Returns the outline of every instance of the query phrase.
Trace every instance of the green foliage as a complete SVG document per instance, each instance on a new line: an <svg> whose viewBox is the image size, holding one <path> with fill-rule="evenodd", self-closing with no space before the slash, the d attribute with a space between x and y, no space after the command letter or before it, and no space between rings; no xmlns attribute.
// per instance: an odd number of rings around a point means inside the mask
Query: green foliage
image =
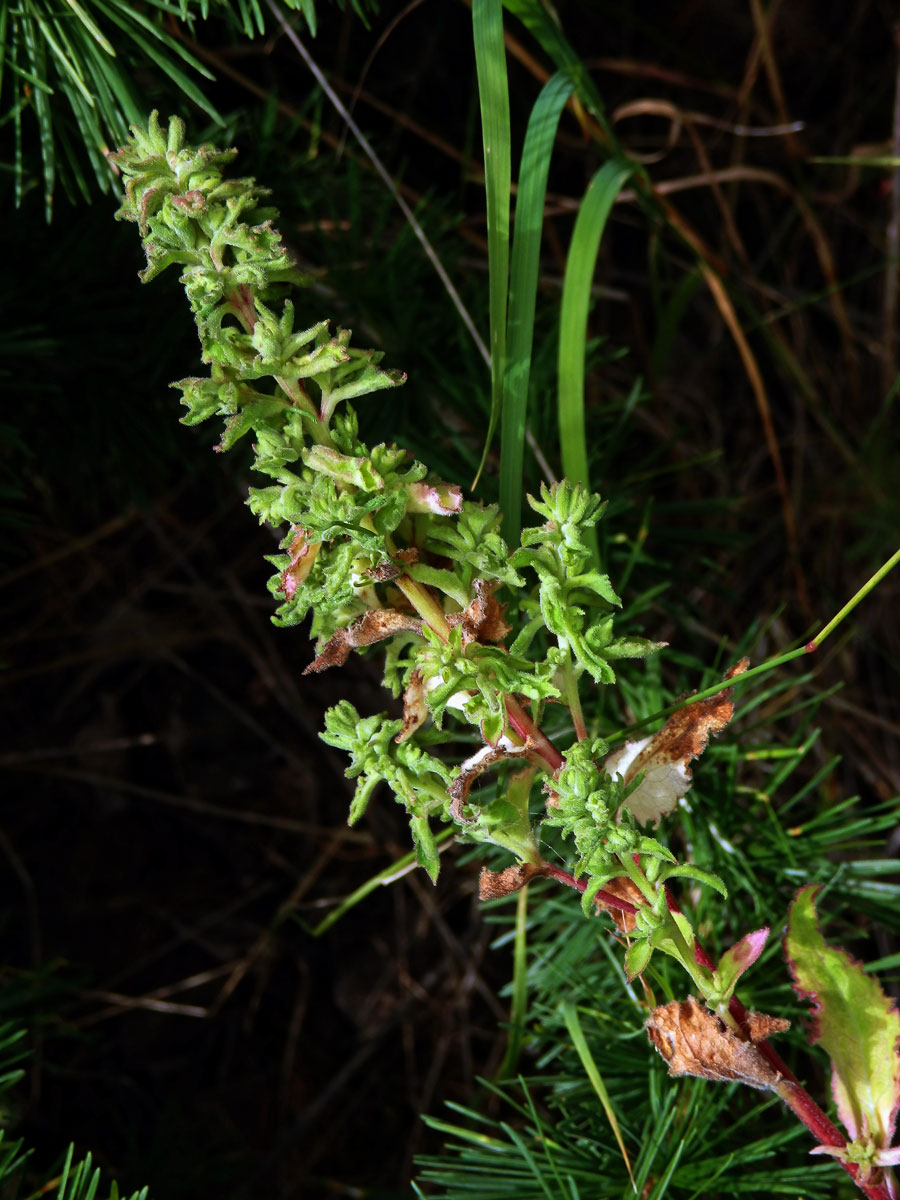
<svg viewBox="0 0 900 1200"><path fill-rule="evenodd" d="M191 101L221 126L222 120L199 80L213 81L215 76L168 27L173 18L181 22L184 33L194 38L199 22L218 17L233 34L249 38L265 33L272 16L261 0L151 0L143 6L121 0L88 0L66 4L53 0L0 1L0 124L12 122L14 133L14 162L12 166L17 206L35 182L31 173L29 124L36 123L47 220L51 218L57 181L61 182L69 195L90 199L89 173L102 191L109 191L113 179L105 159L109 146L123 142L129 124L143 119L147 103L135 77L138 70L151 63L168 89L172 106ZM317 30L316 0L283 0L285 8L302 14L313 37ZM354 10L363 21L372 7L370 0L350 0Z"/></svg>
<svg viewBox="0 0 900 1200"><path fill-rule="evenodd" d="M350 349L350 334L320 321L297 332L287 287L307 282L288 256L254 180L225 178L233 153L186 144L183 124L174 117L164 133L154 114L146 131L135 127L131 141L113 157L127 184L119 217L137 222L147 252L146 282L172 265L180 268L210 377L181 381L188 424L222 415L226 422L220 450L253 433L253 467L275 483L251 491L251 510L283 532L271 590L284 600L275 620L291 625L311 614L318 645L313 671L343 663L352 650L388 642L385 684L395 695L404 690L404 719L361 715L348 700L328 710L324 740L351 756L347 775L357 781L349 821L361 818L378 784L385 782L408 813L417 860L435 880L440 866L434 822L454 824L466 839L511 851L518 864L486 879L487 895L509 894L536 875L554 875L582 891L585 914L599 904L615 912L630 940L624 964L628 983L640 973L670 986L666 959L678 964L710 1009L715 1055L697 1062L694 1047L678 1072L716 1077L755 1080L755 1074L720 1072L738 1046L754 1055L732 992L738 978L765 950L766 930L744 936L726 953L718 972L697 939L698 920L677 905L666 881L687 880L728 898L722 877L641 830L627 803L644 774L627 783L604 762L606 738L589 738L578 693L582 675L604 686L617 681L610 661L647 656L659 645L633 636L615 637L613 611L622 604L600 562L597 525L605 506L585 485L586 469L528 500L544 524L525 529L511 553L500 534L498 509L472 503L397 446L364 444L350 400L400 385L403 375L380 368L378 352ZM722 698L689 709L664 733L645 770L689 782L686 766L731 716L731 704ZM628 171L618 163L599 177L597 198L584 208L602 223ZM561 752L541 727L545 707L554 702L568 712L576 739ZM479 736L483 747L457 767L425 747ZM480 775L515 760L521 766L506 796L483 786ZM572 876L543 856L557 851L556 837L575 842ZM806 1094L794 1111L815 1130L819 1112ZM562 433L578 461L584 450L583 429ZM538 788L547 799L542 822L535 821L530 798ZM585 293L576 323L585 323L587 286L582 271L571 291ZM628 901L603 888L613 880L630 885ZM777 1087L784 1074L778 1067L754 1085ZM679 1166L680 1148L664 1166L666 1186ZM584 348L564 323L562 341ZM457 732L442 727L450 713L462 724ZM635 1179L647 1181L649 1166L638 1163ZM592 1066L594 1089L608 1095Z"/></svg>
<svg viewBox="0 0 900 1200"><path fill-rule="evenodd" d="M26 1031L11 1021L0 1024L0 1192L11 1199L24 1194L22 1187L24 1174L30 1165L32 1151L23 1149L24 1143L22 1139L13 1142L7 1139L6 1127L9 1121L4 1098L23 1078L25 1072L20 1064L29 1056L25 1046ZM47 1182L35 1185L37 1181L31 1176L28 1181L31 1188L30 1195L53 1195L59 1200L102 1200L105 1194L111 1200L120 1200L117 1184L112 1182L108 1193L100 1192L101 1174L99 1168L93 1167L90 1153L81 1161L73 1163L74 1147L70 1145L58 1173L58 1184ZM121 1200L148 1200L149 1191L146 1187Z"/></svg>
<svg viewBox="0 0 900 1200"><path fill-rule="evenodd" d="M890 1150L900 1106L900 1015L875 978L868 975L845 951L827 946L819 930L814 901L817 890L814 885L801 889L790 910L786 950L798 993L811 999L814 1013L813 1038L821 1043L832 1059L832 1088L840 1118L853 1141L846 1147L828 1147L825 1151L860 1165L867 1178L876 1167L900 1162L900 1149Z"/></svg>
<svg viewBox="0 0 900 1200"><path fill-rule="evenodd" d="M219 449L228 449L249 433L254 439L253 467L276 483L250 491L249 507L262 520L286 530L269 589L283 600L275 616L279 624L294 625L312 613L312 631L319 640L318 669L344 659L349 650L400 635L403 658L389 657L385 682L395 693L420 677L422 702L439 727L449 708L479 730L489 745L521 743L532 723L517 698L539 705L563 697L556 679L568 673L569 692L583 669L603 683L614 679L608 658L643 655L656 647L639 639L614 639L608 609L620 603L606 576L591 568L588 540L604 505L581 486L555 485L530 503L546 524L523 532L521 547L511 556L500 534L498 509L463 501L458 487L442 482L397 446L362 444L350 400L404 383L404 375L378 367L379 353L350 349L348 330L331 336L325 320L298 332L285 286L307 282L285 251L263 192L253 180L225 177L235 152L186 145L183 122L174 117L164 132L154 113L146 130L136 127L128 145L111 157L125 180L125 197L117 217L137 223L147 254L146 283L171 266L180 269L210 375L180 381L188 425L219 415L227 422ZM386 782L409 813L420 860L434 877L439 866L428 819L450 819L446 787L454 773L410 739L392 743L402 726L383 715L360 722L353 709L339 706L330 712L325 739L351 753L350 777L359 779L350 820L359 819L378 781ZM493 842L502 830L531 856L532 838L522 829L526 807L508 815L481 809L469 835ZM509 612L524 615L524 631L508 650L502 643L508 628L492 593L499 586L510 587ZM528 657L540 624L556 638L539 657ZM545 778L555 764L547 751L534 757ZM529 592L521 567L536 574L538 582ZM590 620L588 607L602 607L603 619Z"/></svg>
<svg viewBox="0 0 900 1200"><path fill-rule="evenodd" d="M352 825L362 816L375 789L380 782L385 782L406 807L419 862L435 880L439 869L438 852L428 818L448 819L449 799L447 790L454 773L448 766L410 741L397 744L395 739L403 727L403 721L390 721L384 713L362 719L349 701L342 702L326 712L323 741L350 754L351 762L347 775L358 780L349 820Z"/></svg>
<svg viewBox="0 0 900 1200"><path fill-rule="evenodd" d="M773 1118L771 1100L758 1103L736 1115L734 1089L713 1089L693 1080L676 1093L654 1069L651 1059L644 1064L631 1047L616 1042L615 1053L604 1052L598 1039L592 1038L594 1054L611 1095L619 1099L619 1119L639 1195L687 1200L700 1196L740 1195L753 1198L780 1195L830 1200L834 1195L834 1175L818 1164L785 1165L785 1158L796 1154L799 1129ZM419 1179L430 1195L445 1200L464 1196L479 1200L496 1200L513 1195L528 1200L589 1200L597 1196L627 1196L636 1194L612 1131L598 1120L596 1098L582 1068L569 1049L547 1064L539 1079L528 1079L520 1088L487 1086L500 1100L502 1115L493 1118L451 1102L452 1120L425 1118L428 1125L442 1134L447 1145L442 1156L421 1156ZM649 1111L653 1114L644 1122L637 1114Z"/></svg>
<svg viewBox="0 0 900 1200"><path fill-rule="evenodd" d="M539 578L538 600L541 624L556 638L561 661L573 661L579 673L585 670L597 683L612 684L616 676L609 664L609 659L644 656L659 648L658 644L640 639L614 639L612 618L589 619L584 606L590 605L605 613L612 606L622 606L606 575L591 567L593 552L589 544L597 521L605 508L599 497L578 484L571 485L564 481L549 488L542 484L542 502L528 496L529 505L547 520L544 526L526 528L522 532L522 547L511 560L516 567L530 566ZM523 639L529 641L536 627L536 622L524 631ZM525 647L518 641L512 649Z"/></svg>

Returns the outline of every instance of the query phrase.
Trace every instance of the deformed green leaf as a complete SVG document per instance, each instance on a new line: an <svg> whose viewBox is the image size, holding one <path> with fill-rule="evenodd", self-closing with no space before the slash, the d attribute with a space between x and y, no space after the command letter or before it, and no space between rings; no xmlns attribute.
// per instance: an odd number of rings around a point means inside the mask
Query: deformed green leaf
<svg viewBox="0 0 900 1200"><path fill-rule="evenodd" d="M889 1148L900 1102L900 1015L877 981L843 949L827 946L819 930L814 902L818 887L810 884L799 891L790 909L785 945L795 989L800 996L811 1000L812 1012L811 1041L820 1041L832 1059L832 1086L839 1117L853 1139L871 1142L877 1152Z"/></svg>

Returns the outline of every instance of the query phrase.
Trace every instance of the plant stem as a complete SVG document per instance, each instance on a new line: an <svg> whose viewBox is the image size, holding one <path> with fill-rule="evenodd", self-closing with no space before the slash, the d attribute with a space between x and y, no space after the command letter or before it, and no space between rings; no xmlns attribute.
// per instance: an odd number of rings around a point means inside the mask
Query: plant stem
<svg viewBox="0 0 900 1200"><path fill-rule="evenodd" d="M542 874L546 877L554 879L582 893L587 889L588 883L587 879L576 879L572 874L542 859L540 865ZM601 889L596 894L596 898L609 908L628 914L633 915L637 913L637 907L629 902Z"/></svg>
<svg viewBox="0 0 900 1200"><path fill-rule="evenodd" d="M510 725L524 742L530 739L534 745L536 751L552 771L556 772L564 763L563 756L535 723L515 696L507 696L505 702Z"/></svg>
<svg viewBox="0 0 900 1200"><path fill-rule="evenodd" d="M843 1147L847 1145L847 1140L815 1102L777 1052L767 1040L763 1039L753 1043L765 1059L782 1078L774 1090L821 1145ZM860 1190L872 1200L894 1200L887 1184L863 1183L859 1176L859 1166L839 1159L840 1164ZM729 1004L729 1011L744 1038L750 1042L748 1012L736 995L732 995ZM698 940L695 938L695 958L701 966L714 970L714 965Z"/></svg>
<svg viewBox="0 0 900 1200"><path fill-rule="evenodd" d="M414 609L439 638L445 642L449 640L450 626L441 605L428 588L417 582L407 575L403 575L392 581L395 585L410 602Z"/></svg>
<svg viewBox="0 0 900 1200"><path fill-rule="evenodd" d="M870 578L855 594L820 632L817 636L807 643L803 649L807 652L814 652L821 644L862 599L881 581L900 560L900 549L898 549Z"/></svg>
<svg viewBox="0 0 900 1200"><path fill-rule="evenodd" d="M857 605L900 561L900 549L898 549L870 578L824 627L816 636L803 645L768 660L758 666L730 679L725 680L662 709L609 735L607 740L614 741L659 719L666 718L677 711L711 697L728 688L743 686L749 680L804 655L815 651Z"/></svg>
<svg viewBox="0 0 900 1200"><path fill-rule="evenodd" d="M519 1059L524 1035L527 1012L527 921L528 889L527 885L518 892L517 900L514 948L514 964L508 1040L503 1060L495 1078L501 1080L513 1076Z"/></svg>
<svg viewBox="0 0 900 1200"><path fill-rule="evenodd" d="M578 741L583 741L587 736L587 729L583 714L578 687L578 682L572 666L571 657L567 657L563 671L563 694L572 717L575 734Z"/></svg>

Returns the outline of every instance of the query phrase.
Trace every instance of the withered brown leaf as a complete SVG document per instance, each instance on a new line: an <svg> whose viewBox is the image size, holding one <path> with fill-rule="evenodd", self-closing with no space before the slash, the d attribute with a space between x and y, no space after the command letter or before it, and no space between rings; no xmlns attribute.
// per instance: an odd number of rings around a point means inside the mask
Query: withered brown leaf
<svg viewBox="0 0 900 1200"><path fill-rule="evenodd" d="M475 597L466 608L458 613L448 615L447 620L451 627L462 625L462 638L464 646L474 641L500 643L511 632L511 626L504 621L505 606L500 605L493 593L493 585L480 578L474 581Z"/></svg>
<svg viewBox="0 0 900 1200"><path fill-rule="evenodd" d="M738 1081L762 1090L775 1088L783 1077L767 1061L755 1044L772 1034L787 1030L790 1022L761 1013L748 1014L748 1030L753 1041L743 1040L693 997L683 1001L674 1001L653 1010L645 1025L651 1042L667 1063L670 1076L689 1075L726 1082Z"/></svg>
<svg viewBox="0 0 900 1200"><path fill-rule="evenodd" d="M623 901L627 901L636 908L646 903L645 899L636 884L626 876L620 876L611 879L604 883L601 893L596 896L594 902L597 909L608 912L616 925L624 932L629 933L635 929L637 923L636 914L618 909L605 902L603 898L603 893L608 893Z"/></svg>
<svg viewBox="0 0 900 1200"><path fill-rule="evenodd" d="M329 639L313 661L305 670L304 674L320 672L333 666L339 666L346 662L351 650L372 644L404 631L422 634L422 621L414 615L390 608L370 610L347 628L339 630Z"/></svg>
<svg viewBox="0 0 900 1200"><path fill-rule="evenodd" d="M688 763L704 751L711 735L719 733L733 717L732 689L726 689L705 700L690 705L675 712L655 735L638 741L630 741L607 757L603 765L611 776L621 775L627 785L643 772L645 777L624 803L639 824L655 823L672 811L691 786L692 776ZM725 674L726 681L744 672L750 664L745 657Z"/></svg>
<svg viewBox="0 0 900 1200"><path fill-rule="evenodd" d="M427 719L429 712L427 707L423 673L418 669L414 669L411 673L408 685L404 692L403 705L403 728L394 739L398 744L406 741Z"/></svg>
<svg viewBox="0 0 900 1200"><path fill-rule="evenodd" d="M307 539L309 531L299 526L292 526L291 531L294 535L287 547L290 562L281 575L279 589L287 601L291 600L308 575L319 551L322 543L318 541L311 542Z"/></svg>
<svg viewBox="0 0 900 1200"><path fill-rule="evenodd" d="M515 758L524 758L534 753L535 747L534 743L530 738L521 746L512 746L506 739L495 746L487 745L463 762L460 766L459 772L452 781L448 789L451 800L450 812L454 820L465 823L467 820L462 813L462 807L467 801L469 793L474 782L488 768L500 762Z"/></svg>
<svg viewBox="0 0 900 1200"><path fill-rule="evenodd" d="M508 896L520 890L534 877L543 874L540 864L522 863L508 867L500 872L493 872L486 868L482 869L479 880L479 899L486 900Z"/></svg>

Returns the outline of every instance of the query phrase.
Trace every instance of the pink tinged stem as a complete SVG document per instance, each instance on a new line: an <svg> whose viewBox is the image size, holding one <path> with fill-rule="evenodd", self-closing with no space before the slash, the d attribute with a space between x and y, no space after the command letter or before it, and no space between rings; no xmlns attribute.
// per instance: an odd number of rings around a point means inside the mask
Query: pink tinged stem
<svg viewBox="0 0 900 1200"><path fill-rule="evenodd" d="M506 701L506 709L510 725L524 743L530 738L536 752L545 761L552 772L556 772L564 763L563 757L554 745L532 720L519 701L513 696L507 696Z"/></svg>
<svg viewBox="0 0 900 1200"><path fill-rule="evenodd" d="M587 889L588 883L586 879L577 880L569 873L543 860L540 865L542 874L546 877L554 879L582 893ZM632 915L637 914L638 908L629 902L601 889L596 895L596 899L601 901L610 908Z"/></svg>
<svg viewBox="0 0 900 1200"><path fill-rule="evenodd" d="M241 285L227 296L227 303L239 317L248 332L252 332L257 319L252 290L246 285Z"/></svg>
<svg viewBox="0 0 900 1200"><path fill-rule="evenodd" d="M753 1043L757 1050L782 1078L774 1090L800 1121L806 1126L821 1145L843 1147L847 1145L847 1140L815 1102L769 1042L764 1039ZM859 1166L842 1160L837 1160L859 1189L872 1200L892 1200L891 1188L885 1183L865 1183L861 1180ZM748 1012L736 995L731 996L728 1010L749 1041ZM697 963L714 971L714 965L696 937L694 950ZM670 908L676 904L669 898Z"/></svg>

